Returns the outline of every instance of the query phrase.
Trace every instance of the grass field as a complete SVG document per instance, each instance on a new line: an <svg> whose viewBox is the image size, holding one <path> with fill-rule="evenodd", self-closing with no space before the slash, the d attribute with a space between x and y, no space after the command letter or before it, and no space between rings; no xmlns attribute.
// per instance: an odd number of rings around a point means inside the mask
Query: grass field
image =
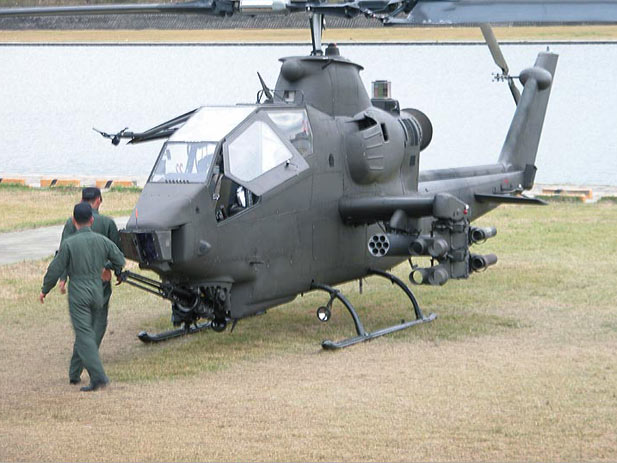
<svg viewBox="0 0 617 463"><path fill-rule="evenodd" d="M168 304L124 285L114 291L109 329L101 351L112 385L104 392L85 395L67 383L67 370L72 338L65 297L53 290L42 307L36 300L47 261L0 266L0 461L308 461L617 461L617 289L616 254L617 204L553 204L545 208L503 207L483 219L481 224L496 225L500 233L481 248L481 252L496 252L500 258L498 265L468 280L449 282L444 288L418 288L417 295L425 311L439 314L435 322L334 353L320 350L319 341L352 335L352 322L342 307L335 304L332 321L323 325L316 320L315 309L327 300L324 294L309 294L262 316L241 321L233 334L210 332L156 346L142 345L134 335L142 329L158 330L168 327ZM402 295L386 281L369 278L360 297L355 283L343 286L370 330L411 317ZM401 265L394 272L405 279L409 270Z"/></svg>
<svg viewBox="0 0 617 463"><path fill-rule="evenodd" d="M71 213L73 205L81 200L81 188L34 188L6 185L0 185L0 232L12 231L64 223ZM104 214L114 216L129 215L138 199L140 190L132 189L113 189L103 193L104 200L100 210Z"/></svg>

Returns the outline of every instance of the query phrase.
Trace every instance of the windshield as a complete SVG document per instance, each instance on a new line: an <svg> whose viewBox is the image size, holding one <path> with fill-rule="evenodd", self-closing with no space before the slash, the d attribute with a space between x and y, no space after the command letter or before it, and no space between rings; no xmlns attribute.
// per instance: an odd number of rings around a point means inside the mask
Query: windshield
<svg viewBox="0 0 617 463"><path fill-rule="evenodd" d="M149 180L150 182L165 183L205 183L217 144L222 139L235 127L254 111L255 106L234 106L232 107L202 107L182 126L171 135L168 142L164 144Z"/></svg>
<svg viewBox="0 0 617 463"><path fill-rule="evenodd" d="M245 106L215 107L203 107L196 113L181 127L169 138L169 141L195 142L208 141L219 141L229 133L234 128L240 124L250 113L254 111L255 106Z"/></svg>
<svg viewBox="0 0 617 463"><path fill-rule="evenodd" d="M268 111L267 113L270 118L275 124L286 136L295 148L304 156L312 154L313 150L313 141L312 134L306 111L302 109L300 110L278 110Z"/></svg>
<svg viewBox="0 0 617 463"><path fill-rule="evenodd" d="M182 142L173 142L169 141L164 146L150 178L150 182L167 183L204 183L216 149L217 143L213 142L194 142L190 143Z"/></svg>
<svg viewBox="0 0 617 463"><path fill-rule="evenodd" d="M292 154L279 137L269 125L260 120L256 120L227 145L229 164L229 172L238 179L242 181L250 181L288 160L292 158Z"/></svg>

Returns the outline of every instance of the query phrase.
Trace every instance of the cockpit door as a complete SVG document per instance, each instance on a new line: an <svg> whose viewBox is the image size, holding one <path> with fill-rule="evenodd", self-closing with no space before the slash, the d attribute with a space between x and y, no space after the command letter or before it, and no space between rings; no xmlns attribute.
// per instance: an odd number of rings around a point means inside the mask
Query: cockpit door
<svg viewBox="0 0 617 463"><path fill-rule="evenodd" d="M232 131L223 143L223 150L225 173L231 179L259 196L307 170L309 166L301 155L286 137L264 113L258 112Z"/></svg>

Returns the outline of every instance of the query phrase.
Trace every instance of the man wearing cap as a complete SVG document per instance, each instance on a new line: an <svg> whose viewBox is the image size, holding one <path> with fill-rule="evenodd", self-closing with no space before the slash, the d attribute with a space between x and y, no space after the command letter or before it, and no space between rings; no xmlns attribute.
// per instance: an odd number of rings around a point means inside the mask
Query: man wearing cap
<svg viewBox="0 0 617 463"><path fill-rule="evenodd" d="M92 208L88 202L80 202L74 208L72 221L76 230L74 234L62 242L59 251L50 264L45 275L39 299L42 304L46 296L62 275L69 275L69 308L71 320L75 334L74 351L90 375L90 385L81 388L82 391L93 391L105 387L109 381L101 363L95 331L95 327L100 326L107 315L104 309L103 285L101 283L102 272L107 263L118 275L125 263L125 259L117 246L109 239L92 231L91 227L94 220Z"/></svg>
<svg viewBox="0 0 617 463"><path fill-rule="evenodd" d="M102 202L102 197L100 189L93 187L87 187L82 190L82 201L91 205L94 221L91 227L93 231L106 237L120 248L120 240L117 227L113 219L104 215L99 214L98 210ZM105 316L98 319L94 329L97 344L99 347L106 332L109 301L112 293L110 264L106 263L102 279L104 303L103 310ZM83 369L83 365L75 347L69 369L69 382L72 384L79 384ZM69 237L74 235L77 230L71 217L65 224L62 235L61 244ZM66 274L61 276L59 285L61 293L65 294Z"/></svg>

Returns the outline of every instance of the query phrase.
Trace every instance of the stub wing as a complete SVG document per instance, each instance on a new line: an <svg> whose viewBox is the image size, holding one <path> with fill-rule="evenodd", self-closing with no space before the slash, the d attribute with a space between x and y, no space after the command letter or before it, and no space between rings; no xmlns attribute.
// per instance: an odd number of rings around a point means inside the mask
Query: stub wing
<svg viewBox="0 0 617 463"><path fill-rule="evenodd" d="M350 225L369 224L381 221L389 221L392 217L395 211L400 210L404 212L407 217L413 217L417 218L422 217L431 216L433 213L434 196L419 197L344 197L339 200L339 212L344 222Z"/></svg>
<svg viewBox="0 0 617 463"><path fill-rule="evenodd" d="M511 194L485 194L475 193L475 199L479 202L487 203L504 204L535 205L547 205L547 202L539 198L534 198L523 195Z"/></svg>

